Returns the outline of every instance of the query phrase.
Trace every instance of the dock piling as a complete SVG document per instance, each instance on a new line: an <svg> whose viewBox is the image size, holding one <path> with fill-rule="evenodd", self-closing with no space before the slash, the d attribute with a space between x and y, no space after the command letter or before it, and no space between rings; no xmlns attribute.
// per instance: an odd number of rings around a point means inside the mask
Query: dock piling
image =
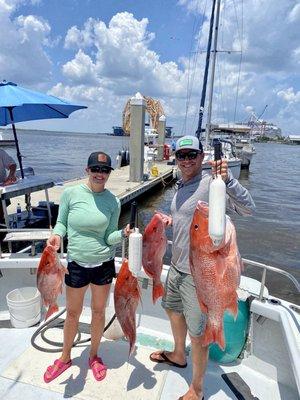
<svg viewBox="0 0 300 400"><path fill-rule="evenodd" d="M158 147L157 160L159 161L163 161L164 157L163 152L164 154L165 135L166 123L166 119L165 115L161 115L159 119L158 126Z"/></svg>
<svg viewBox="0 0 300 400"><path fill-rule="evenodd" d="M136 95L131 98L130 103L131 111L130 134L130 169L129 180L132 182L138 182L142 181L144 172L144 146L145 124L145 117L146 103L143 97L140 93L136 93Z"/></svg>

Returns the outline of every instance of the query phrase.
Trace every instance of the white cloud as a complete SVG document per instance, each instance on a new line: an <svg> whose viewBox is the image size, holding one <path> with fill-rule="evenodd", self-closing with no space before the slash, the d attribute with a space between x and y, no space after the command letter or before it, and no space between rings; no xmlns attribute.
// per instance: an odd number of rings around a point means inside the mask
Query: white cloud
<svg viewBox="0 0 300 400"><path fill-rule="evenodd" d="M289 13L288 16L288 20L291 22L299 22L300 20L300 3L297 3L292 9Z"/></svg>
<svg viewBox="0 0 300 400"><path fill-rule="evenodd" d="M89 49L90 53L89 64L93 82L101 79L104 85L118 95L127 94L139 91L155 96L177 94L182 94L185 89L186 82L184 74L175 62L160 63L158 54L148 48L154 37L153 33L147 31L148 19L144 18L139 21L126 11L113 16L107 27L103 21L88 18L82 30L77 27L71 27L66 35L65 46L69 48ZM76 69L72 70L69 63L62 70L70 81L77 82L80 75L85 76L86 62L78 63L75 58L71 63L76 63ZM80 65L84 71L79 71ZM94 51L93 62L91 55Z"/></svg>
<svg viewBox="0 0 300 400"><path fill-rule="evenodd" d="M291 86L287 89L278 91L277 96L282 99L286 101L288 103L300 103L300 91L296 92L294 90Z"/></svg>
<svg viewBox="0 0 300 400"><path fill-rule="evenodd" d="M61 63L61 76L58 83L51 89L51 93L75 102L88 105L89 109L73 115L81 122L86 118L82 130L99 131L109 129L112 125L120 123L122 111L127 99L137 91L160 100L164 106L168 124L175 125L175 132L194 132L197 121L205 54L199 54L197 65L190 65L188 57L175 60L162 61L159 53L153 50L154 32L149 32L149 18L138 19L128 12L119 12L106 23L100 19L89 18L80 26L71 26L64 39L65 53L63 49L58 49L56 63ZM299 132L299 94L300 32L298 28L300 17L299 0L286 0L282 2L270 0L244 0L242 9L242 2L222 2L219 50L233 50L231 54L219 53L216 73L213 115L214 120L233 121L238 80L239 84L236 120L248 119L250 110L259 115L268 103L264 118L280 125L284 129L288 125ZM44 18L34 15L17 15L17 7L26 1L36 5L39 0L0 0L0 33L11 40L0 42L0 77L37 87L41 83L49 82L54 71L54 66L48 55L49 46L55 46L59 38L52 40L51 35L51 26ZM176 4L182 7L182 12L195 13L201 22L204 3L197 0L179 0ZM207 2L205 22L198 36L201 50L206 48L209 20L210 6ZM243 61L239 77L239 68L241 41L243 50ZM241 23L240 16L244 14L244 31L241 38ZM186 111L187 85L190 108ZM189 118L186 128L184 122L186 112ZM239 21L239 30L236 25L237 16Z"/></svg>
<svg viewBox="0 0 300 400"><path fill-rule="evenodd" d="M2 79L9 80L26 85L39 84L50 79L52 64L47 54L44 47L47 43L51 29L47 21L40 17L32 15L25 16L20 15L14 19L12 17L13 13L20 4L24 3L24 1L0 0L0 34L2 39L0 45L0 75Z"/></svg>
<svg viewBox="0 0 300 400"><path fill-rule="evenodd" d="M63 65L63 72L65 76L74 82L77 82L81 84L92 85L97 85L98 81L96 75L96 69L90 57L81 50L79 50L74 59L70 61Z"/></svg>

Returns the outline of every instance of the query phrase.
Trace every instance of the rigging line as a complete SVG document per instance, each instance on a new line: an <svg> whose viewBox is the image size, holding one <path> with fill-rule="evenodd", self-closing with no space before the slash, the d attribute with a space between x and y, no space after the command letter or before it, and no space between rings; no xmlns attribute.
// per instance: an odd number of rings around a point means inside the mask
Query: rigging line
<svg viewBox="0 0 300 400"><path fill-rule="evenodd" d="M197 22L196 17L194 19L192 33L192 37L190 43L189 59L188 66L187 88L186 93L186 99L185 116L184 121L181 132L183 134L184 131L186 131L187 118L189 106L190 97L189 92L190 94L191 78L191 72L192 68L191 67L192 63L191 58L195 56L194 55L192 51L193 45L193 38L197 29L196 20Z"/></svg>
<svg viewBox="0 0 300 400"><path fill-rule="evenodd" d="M212 2L212 6L210 20L209 32L209 36L207 46L205 69L203 77L203 81L201 97L199 112L198 123L196 133L195 133L199 140L202 136L202 123L204 111L205 101L206 95L206 91L208 76L210 60L211 45L213 36L215 9L216 1L214 0ZM209 104L208 110L208 114L209 114L210 106ZM217 31L215 31L214 33L215 35ZM207 138L206 140L206 146L207 144Z"/></svg>
<svg viewBox="0 0 300 400"><path fill-rule="evenodd" d="M200 48L200 34L203 27L207 4L207 0L206 0L204 8L202 12L202 19L201 23L199 20L198 27L197 25L195 29L195 21L198 21L195 17L192 36L193 39L197 31L198 32L196 52L191 52L190 50L189 65L189 74L192 69L193 73L191 75L191 80L188 80L187 96L186 105L186 111L184 125L186 131L188 115L190 104L193 89L196 72L198 56ZM193 59L192 66L190 66L191 53L192 55L193 53ZM192 38L191 43L191 47L192 49L193 40ZM197 10L199 6L199 2L198 0L198 5ZM200 9L199 12L201 14ZM201 29L200 31L200 27L201 25Z"/></svg>
<svg viewBox="0 0 300 400"><path fill-rule="evenodd" d="M220 66L220 61L218 57L217 57L216 61L217 69L218 80L219 92L220 101L215 103L219 106L219 110L217 114L222 116L224 121L226 120L225 113L225 108L223 92L222 83L222 70Z"/></svg>
<svg viewBox="0 0 300 400"><path fill-rule="evenodd" d="M236 120L237 109L239 93L240 81L241 73L241 69L243 57L243 18L244 20L243 11L243 0L241 2L241 23L240 42L241 50L240 57L238 74L238 78L237 85L236 94L234 111L233 122L237 121ZM237 23L237 27L239 28L237 15L238 15L237 12L236 2L234 0L234 5ZM239 31L240 30L238 28L238 33Z"/></svg>
<svg viewBox="0 0 300 400"><path fill-rule="evenodd" d="M191 61L192 49L193 43L193 39L192 39L191 39L189 55L188 68L187 81L186 98L185 117L183 123L182 129L181 130L181 134L183 134L186 129L187 118L189 103L189 97L190 85L190 81ZM194 18L192 34L192 38L194 37L195 28L196 18Z"/></svg>

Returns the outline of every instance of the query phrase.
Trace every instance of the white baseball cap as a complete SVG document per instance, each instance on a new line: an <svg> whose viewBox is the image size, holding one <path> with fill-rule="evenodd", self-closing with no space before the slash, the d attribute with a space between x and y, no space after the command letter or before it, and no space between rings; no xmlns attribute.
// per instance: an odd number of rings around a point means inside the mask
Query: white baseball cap
<svg viewBox="0 0 300 400"><path fill-rule="evenodd" d="M201 152L203 151L202 144L196 136L187 135L182 137L177 140L176 145L175 152L179 151L180 150L187 149L196 150Z"/></svg>

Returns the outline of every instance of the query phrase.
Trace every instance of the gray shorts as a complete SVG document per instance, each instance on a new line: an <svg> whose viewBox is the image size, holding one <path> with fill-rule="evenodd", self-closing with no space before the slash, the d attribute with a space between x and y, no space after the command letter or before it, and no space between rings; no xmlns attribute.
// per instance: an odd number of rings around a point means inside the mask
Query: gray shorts
<svg viewBox="0 0 300 400"><path fill-rule="evenodd" d="M198 337L203 335L206 324L206 314L201 311L200 308L196 293L196 289L194 284L193 277L189 274L178 271L174 266L170 266L165 285L165 293L162 302L162 307L169 310L183 314L187 324L189 334L193 337Z"/></svg>

